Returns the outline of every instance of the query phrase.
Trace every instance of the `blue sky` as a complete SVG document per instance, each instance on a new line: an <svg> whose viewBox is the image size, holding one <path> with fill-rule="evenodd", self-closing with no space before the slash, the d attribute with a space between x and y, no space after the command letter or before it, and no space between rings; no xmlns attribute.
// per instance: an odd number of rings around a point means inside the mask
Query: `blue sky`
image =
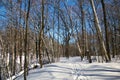
<svg viewBox="0 0 120 80"><path fill-rule="evenodd" d="M0 19L5 17L2 17L5 15L5 11L6 11L3 4L2 0L0 0Z"/></svg>
<svg viewBox="0 0 120 80"><path fill-rule="evenodd" d="M5 8L0 6L0 29L4 28L2 27L3 21L4 18L5 20ZM4 16L4 17L3 18L3 16Z"/></svg>
<svg viewBox="0 0 120 80"><path fill-rule="evenodd" d="M75 5L75 1L77 0L67 0L67 3L71 5Z"/></svg>
<svg viewBox="0 0 120 80"><path fill-rule="evenodd" d="M4 28L3 25L5 24L3 22L6 18L5 19L6 15L6 11L3 3L2 0L0 0L0 30Z"/></svg>

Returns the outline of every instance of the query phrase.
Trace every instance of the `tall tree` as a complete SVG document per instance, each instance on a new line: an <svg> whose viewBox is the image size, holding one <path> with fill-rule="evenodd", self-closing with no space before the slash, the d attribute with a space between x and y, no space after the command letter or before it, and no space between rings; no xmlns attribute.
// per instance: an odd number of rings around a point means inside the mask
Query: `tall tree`
<svg viewBox="0 0 120 80"><path fill-rule="evenodd" d="M97 33L99 38L100 44L102 48L103 52L105 56L106 61L109 61L109 59L106 49L103 37L101 29L98 18L94 4L94 2L95 1L91 0L90 1L92 8L94 16L95 22L96 25L95 25Z"/></svg>
<svg viewBox="0 0 120 80"><path fill-rule="evenodd" d="M102 8L103 9L104 21L105 33L106 45L107 54L109 59L110 61L111 59L110 54L109 41L108 28L107 22L106 9L105 5L104 0L101 0Z"/></svg>
<svg viewBox="0 0 120 80"><path fill-rule="evenodd" d="M42 5L41 14L42 12L41 17L41 26L39 34L39 58L40 68L42 68L42 51L43 53L42 49L43 43L42 39L44 34L43 35L44 31L44 0L42 0Z"/></svg>
<svg viewBox="0 0 120 80"><path fill-rule="evenodd" d="M80 5L81 15L81 20L82 32L82 44L83 48L82 46L83 53L83 55L84 57L86 52L85 49L86 49L85 46L86 48L85 43L85 13L83 7L84 0L80 0L82 1L79 0Z"/></svg>
<svg viewBox="0 0 120 80"><path fill-rule="evenodd" d="M25 49L24 62L24 80L27 80L26 76L27 74L27 65L28 67L27 62L28 49L27 47L28 43L28 21L30 9L30 0L28 0L28 4L26 17L25 22L26 26L25 24L25 47L24 45Z"/></svg>

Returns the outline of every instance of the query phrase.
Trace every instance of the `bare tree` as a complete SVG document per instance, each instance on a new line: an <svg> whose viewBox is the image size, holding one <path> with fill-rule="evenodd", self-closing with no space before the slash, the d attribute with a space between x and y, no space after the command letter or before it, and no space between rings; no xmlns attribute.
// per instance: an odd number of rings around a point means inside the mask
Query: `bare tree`
<svg viewBox="0 0 120 80"><path fill-rule="evenodd" d="M28 49L27 51L28 47L27 49L28 41L28 22L30 9L30 0L28 0L28 5L26 17L25 22L26 25L25 26L26 29L25 34L25 47L24 45L25 49L25 53L24 58L25 56L24 61L24 80L28 80L26 79L28 64L27 66L27 61Z"/></svg>
<svg viewBox="0 0 120 80"><path fill-rule="evenodd" d="M42 0L42 6L41 13L42 11L41 18L41 26L39 34L39 60L40 66L42 69L42 51L43 53L42 49L43 43L42 38L44 34L43 35L44 31L44 0Z"/></svg>
<svg viewBox="0 0 120 80"><path fill-rule="evenodd" d="M110 54L109 41L108 28L107 21L106 10L104 0L101 0L102 8L103 9L104 21L105 33L106 45L107 54L109 59L110 61L111 59Z"/></svg>
<svg viewBox="0 0 120 80"><path fill-rule="evenodd" d="M109 61L109 59L106 49L103 37L100 26L99 22L96 11L94 4L94 2L95 1L91 0L90 1L92 8L95 19L95 21L96 27L95 25L96 29L100 42L100 44L102 48L103 52L105 56L106 61Z"/></svg>

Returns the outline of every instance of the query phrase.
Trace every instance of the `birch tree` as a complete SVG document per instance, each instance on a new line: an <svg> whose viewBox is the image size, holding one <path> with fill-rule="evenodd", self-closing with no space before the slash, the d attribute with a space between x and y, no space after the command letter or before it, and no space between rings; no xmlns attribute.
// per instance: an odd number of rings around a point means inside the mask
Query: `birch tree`
<svg viewBox="0 0 120 80"><path fill-rule="evenodd" d="M106 62L109 61L110 61L110 60L107 53L104 41L103 36L99 22L98 18L94 4L94 2L95 1L91 0L90 1L92 8L94 16L95 22L96 26L95 24L96 29L100 42L100 44L102 48L102 50L105 56Z"/></svg>

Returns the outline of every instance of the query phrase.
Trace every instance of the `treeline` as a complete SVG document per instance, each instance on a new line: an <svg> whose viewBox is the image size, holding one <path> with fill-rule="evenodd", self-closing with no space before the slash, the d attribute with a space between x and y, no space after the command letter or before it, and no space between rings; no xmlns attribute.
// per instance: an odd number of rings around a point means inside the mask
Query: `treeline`
<svg viewBox="0 0 120 80"><path fill-rule="evenodd" d="M2 2L6 13L0 15L2 17L1 20L2 24L0 25L2 28L0 31L0 79L5 79L14 75L20 71L24 70L24 80L26 80L26 77L28 73L30 63L31 65L32 61L39 62L41 69L43 64L48 63L55 62L59 60L59 58L63 56L68 58L71 56L80 56L82 61L83 57L87 57L88 61L91 63L92 61L91 56L101 56L103 60L107 62L111 61L112 56L113 58L120 57L120 23L120 1L118 0L63 0L3 0Z"/></svg>

